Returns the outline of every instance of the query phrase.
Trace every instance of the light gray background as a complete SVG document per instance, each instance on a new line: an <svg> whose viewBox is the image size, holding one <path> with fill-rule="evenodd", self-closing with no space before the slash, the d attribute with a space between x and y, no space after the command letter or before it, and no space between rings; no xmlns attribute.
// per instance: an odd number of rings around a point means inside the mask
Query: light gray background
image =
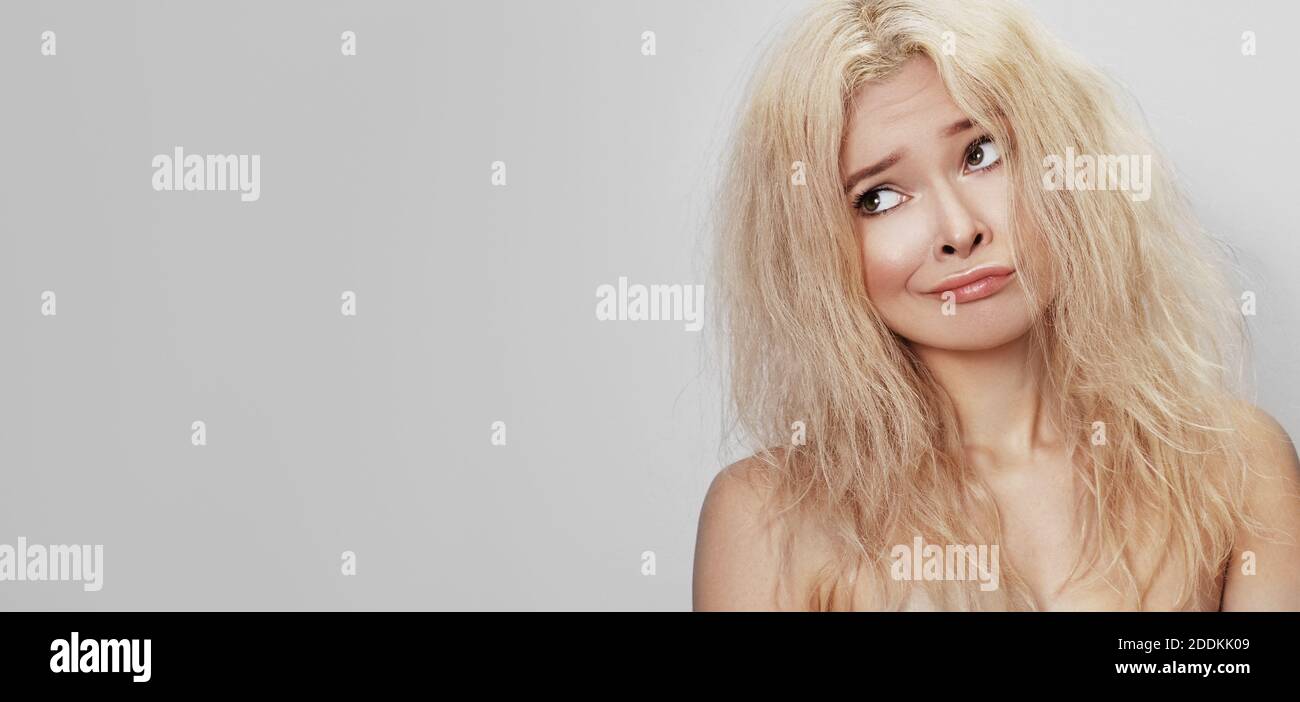
<svg viewBox="0 0 1300 702"><path fill-rule="evenodd" d="M332 609L687 610L699 502L715 471L740 454L719 442L719 391L703 333L687 333L680 322L598 322L593 291L603 282L706 283L708 200L735 103L759 50L803 1L519 2L6 2L0 8L0 325L0 543L104 544L104 588L89 594L77 583L0 582L0 609ZM1192 192L1209 227L1237 248L1256 282L1259 403L1297 434L1295 223L1297 4L1288 2L1040 2L1031 4L1053 31L1129 85ZM190 153L261 153L261 200L242 204L235 193L154 193L150 159L178 145ZM358 317L339 314L342 290L358 293ZM190 423L207 421L209 445L190 446ZM58 316L40 316L40 293L57 292ZM494 420L508 422L508 446L489 445ZM1258 32L1259 55L1242 57L1240 34ZM339 34L358 34L358 57L341 56ZM490 185L490 163L507 162L508 186ZM57 32L57 57L40 55L40 33ZM643 30L656 31L658 56L639 54ZM357 552L357 576L338 571L343 550ZM640 574L645 550L657 555L657 575Z"/></svg>

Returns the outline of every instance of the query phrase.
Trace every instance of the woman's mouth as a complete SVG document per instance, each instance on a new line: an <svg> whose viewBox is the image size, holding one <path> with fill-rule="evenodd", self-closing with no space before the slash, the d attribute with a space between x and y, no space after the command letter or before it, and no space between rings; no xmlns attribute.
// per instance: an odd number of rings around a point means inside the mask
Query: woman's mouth
<svg viewBox="0 0 1300 702"><path fill-rule="evenodd" d="M978 300L992 296L1004 288L1010 281L1015 272L1013 269L991 269L965 276L927 294L940 299L947 299L947 293L952 292L952 298L957 304L961 304Z"/></svg>

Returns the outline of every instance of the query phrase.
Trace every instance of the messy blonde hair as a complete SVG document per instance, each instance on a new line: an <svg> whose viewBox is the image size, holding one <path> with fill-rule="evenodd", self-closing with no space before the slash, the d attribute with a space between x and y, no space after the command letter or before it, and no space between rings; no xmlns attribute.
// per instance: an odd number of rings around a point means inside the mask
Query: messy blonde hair
<svg viewBox="0 0 1300 702"><path fill-rule="evenodd" d="M946 609L1036 609L1029 587L1004 557L998 590L984 593L974 582L897 581L890 577L890 549L919 537L936 544L999 544L1002 534L996 503L965 457L952 402L904 341L887 327L865 293L860 246L841 182L840 155L855 88L889 76L914 55L930 58L957 106L1004 147L1013 242L1022 235L1042 237L1043 278L1021 278L1037 316L1030 335L1045 364L1047 390L1060 400L1066 438L1088 498L1080 510L1083 550L1071 576L1090 571L1139 609L1155 575L1173 567L1181 580L1176 609L1207 596L1226 566L1238 527L1262 528L1245 510L1243 426L1256 419L1239 386L1250 341L1226 272L1233 266L1216 241L1200 229L1159 153L1105 76L1062 47L1013 2L998 0L830 0L812 6L766 55L748 88L718 190L716 272L730 396L727 429L739 435L774 489L771 510L783 518L813 525L832 540L834 555L819 572L807 608L854 608L852 584L865 570L880 609L900 608L915 587ZM1071 149L1084 154L1152 154L1151 198L1137 203L1126 192L1049 189L1043 186L1043 158ZM806 443L791 444L794 422L807 426ZM789 175L801 163L806 181L795 185ZM1138 555L1163 553L1161 561L1141 565ZM793 530L782 548L788 571ZM1106 443L1089 440L1103 425Z"/></svg>

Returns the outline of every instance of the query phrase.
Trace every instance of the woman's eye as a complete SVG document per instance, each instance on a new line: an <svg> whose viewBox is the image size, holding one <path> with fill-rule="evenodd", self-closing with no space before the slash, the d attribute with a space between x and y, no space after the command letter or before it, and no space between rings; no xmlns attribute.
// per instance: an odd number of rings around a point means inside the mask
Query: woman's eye
<svg viewBox="0 0 1300 702"><path fill-rule="evenodd" d="M967 150L966 161L967 170L974 171L986 169L998 162L1001 155L998 147L989 137L983 137Z"/></svg>
<svg viewBox="0 0 1300 702"><path fill-rule="evenodd" d="M864 193L858 198L857 207L864 213L869 215L880 214L895 207L904 201L904 196L896 191L885 188L878 188Z"/></svg>

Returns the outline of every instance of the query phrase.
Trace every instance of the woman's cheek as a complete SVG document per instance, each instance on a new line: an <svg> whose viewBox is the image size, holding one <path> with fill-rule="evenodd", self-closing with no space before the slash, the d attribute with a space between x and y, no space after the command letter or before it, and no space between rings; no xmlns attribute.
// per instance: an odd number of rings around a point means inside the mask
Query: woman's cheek
<svg viewBox="0 0 1300 702"><path fill-rule="evenodd" d="M1006 207L1006 195L1007 183L1004 166L999 165L994 171L976 176L973 184L972 207L981 224L997 236L1008 231L1009 214Z"/></svg>
<svg viewBox="0 0 1300 702"><path fill-rule="evenodd" d="M908 246L906 242L889 236L884 232L874 232L864 240L864 268L868 296L877 307L885 307L897 302L907 294L907 282L920 263L914 246Z"/></svg>

